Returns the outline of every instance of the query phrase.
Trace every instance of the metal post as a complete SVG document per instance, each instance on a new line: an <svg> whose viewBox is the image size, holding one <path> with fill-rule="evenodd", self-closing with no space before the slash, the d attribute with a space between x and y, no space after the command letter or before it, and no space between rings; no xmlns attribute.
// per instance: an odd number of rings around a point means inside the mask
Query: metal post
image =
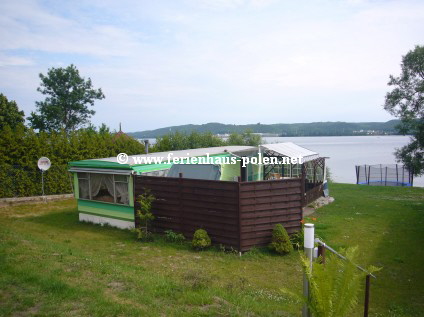
<svg viewBox="0 0 424 317"><path fill-rule="evenodd" d="M385 170L385 186L387 186L387 171L388 167L386 165Z"/></svg>
<svg viewBox="0 0 424 317"><path fill-rule="evenodd" d="M43 201L46 201L46 199L44 191L44 170L42 170L42 193Z"/></svg>
<svg viewBox="0 0 424 317"><path fill-rule="evenodd" d="M368 186L370 183L370 166L368 166Z"/></svg>
<svg viewBox="0 0 424 317"><path fill-rule="evenodd" d="M319 245L318 248L318 256L321 256L321 263L324 264L325 264L326 256L326 249L325 245Z"/></svg>
<svg viewBox="0 0 424 317"><path fill-rule="evenodd" d="M405 168L406 167L402 166L402 186L404 186L404 172Z"/></svg>
<svg viewBox="0 0 424 317"><path fill-rule="evenodd" d="M147 138L145 141L144 139L145 149L145 153L148 154L149 154L149 141Z"/></svg>
<svg viewBox="0 0 424 317"><path fill-rule="evenodd" d="M357 183L355 184L359 184L359 166L355 166L356 174Z"/></svg>
<svg viewBox="0 0 424 317"><path fill-rule="evenodd" d="M380 173L381 179L380 180L380 184L382 184L382 179L383 173L382 168L382 164L380 164Z"/></svg>
<svg viewBox="0 0 424 317"><path fill-rule="evenodd" d="M304 248L305 256L307 257L310 267L311 272L312 270L312 266L314 246L314 224L308 223L307 222L304 226ZM308 279L305 273L304 272L303 285L303 294L305 298L309 298L310 294L309 289L309 284ZM303 306L302 312L302 316L305 317L311 317L311 313L307 305L305 303Z"/></svg>
<svg viewBox="0 0 424 317"><path fill-rule="evenodd" d="M412 188L413 184L414 172L412 171L410 171L410 175L411 181L410 182Z"/></svg>
<svg viewBox="0 0 424 317"><path fill-rule="evenodd" d="M370 274L366 275L365 296L364 311L364 317L368 317L369 306L370 288Z"/></svg>
<svg viewBox="0 0 424 317"><path fill-rule="evenodd" d="M396 178L397 176L396 180L397 184L396 186L400 185L399 184L399 180L398 169L398 164L396 164Z"/></svg>

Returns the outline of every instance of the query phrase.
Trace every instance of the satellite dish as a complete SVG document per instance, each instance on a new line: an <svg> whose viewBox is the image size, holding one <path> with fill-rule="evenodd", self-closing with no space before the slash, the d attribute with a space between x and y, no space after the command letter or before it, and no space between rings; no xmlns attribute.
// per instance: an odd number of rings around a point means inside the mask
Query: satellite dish
<svg viewBox="0 0 424 317"><path fill-rule="evenodd" d="M51 166L51 162L50 162L49 158L45 157L41 157L38 161L38 163L37 164L39 169L43 171L43 172L48 170Z"/></svg>

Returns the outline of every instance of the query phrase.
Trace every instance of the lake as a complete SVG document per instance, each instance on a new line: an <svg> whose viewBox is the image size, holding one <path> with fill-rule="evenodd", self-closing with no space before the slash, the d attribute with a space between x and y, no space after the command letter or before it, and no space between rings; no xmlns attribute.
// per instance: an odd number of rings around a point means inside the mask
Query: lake
<svg viewBox="0 0 424 317"><path fill-rule="evenodd" d="M394 154L395 149L403 146L409 143L409 136L335 136L333 137L263 137L264 143L292 142L319 153L321 156L330 157L327 161L333 180L340 183L356 183L355 165L396 164L396 160ZM424 177L416 177L414 180L414 186L424 187ZM151 144L155 144L155 139L149 139Z"/></svg>
<svg viewBox="0 0 424 317"><path fill-rule="evenodd" d="M332 137L263 137L264 143L292 142L316 152L321 156L330 157L327 161L333 180L340 183L356 183L355 165L392 164L396 164L396 160L394 154L395 149L403 146L409 143L409 136L336 136ZM424 187L424 177L416 177L414 180L414 186Z"/></svg>

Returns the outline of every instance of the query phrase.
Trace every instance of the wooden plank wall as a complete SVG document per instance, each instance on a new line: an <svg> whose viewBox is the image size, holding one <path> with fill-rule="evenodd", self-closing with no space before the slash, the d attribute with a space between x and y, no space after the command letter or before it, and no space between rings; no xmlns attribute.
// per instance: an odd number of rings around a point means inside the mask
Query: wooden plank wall
<svg viewBox="0 0 424 317"><path fill-rule="evenodd" d="M169 229L183 234L186 238L191 239L195 230L202 228L206 230L215 244L221 244L243 251L248 251L251 247L267 245L271 239L272 230L275 224L281 223L290 234L301 229L302 209L302 196L301 179L275 180L252 182L233 182L146 176L135 176L135 198L142 194L145 188L149 188L156 199L153 204L152 212L156 217L152 224L153 231L162 232ZM135 212L140 207L135 200L134 208Z"/></svg>
<svg viewBox="0 0 424 317"><path fill-rule="evenodd" d="M301 230L302 210L302 198L301 179L289 179L287 180L275 180L255 182L240 183L240 217L241 237L239 250L246 251L255 246L261 246L269 244L272 234L272 230L275 225L279 223L283 225L289 234Z"/></svg>
<svg viewBox="0 0 424 317"><path fill-rule="evenodd" d="M323 184L322 182L317 182L319 183L313 184L311 184L315 186L305 192L304 206L306 206L314 201L320 197L323 196Z"/></svg>
<svg viewBox="0 0 424 317"><path fill-rule="evenodd" d="M170 229L176 232L182 233L187 239L192 239L194 231L200 228L206 229L214 244L221 244L238 249L239 247L238 186L238 182L231 182L178 178L143 176L137 176L135 179L135 197L141 194L144 188L150 188L152 193L156 198L153 204L152 211L156 218L152 223L154 231L158 232L162 232ZM140 207L135 203L135 210Z"/></svg>

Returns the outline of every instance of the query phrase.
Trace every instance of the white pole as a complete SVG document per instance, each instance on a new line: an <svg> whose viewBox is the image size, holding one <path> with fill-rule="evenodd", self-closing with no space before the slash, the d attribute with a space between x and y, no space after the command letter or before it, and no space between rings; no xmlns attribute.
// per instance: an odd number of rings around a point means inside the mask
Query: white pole
<svg viewBox="0 0 424 317"><path fill-rule="evenodd" d="M305 255L309 262L311 272L312 270L312 265L314 249L314 224L308 223L307 222L304 226L304 249ZM306 274L304 274L303 285L303 294L305 298L309 298L310 295L309 290L309 285L308 280ZM311 315L310 311L307 306L308 305L304 304L302 312L302 316L305 317L310 317Z"/></svg>

